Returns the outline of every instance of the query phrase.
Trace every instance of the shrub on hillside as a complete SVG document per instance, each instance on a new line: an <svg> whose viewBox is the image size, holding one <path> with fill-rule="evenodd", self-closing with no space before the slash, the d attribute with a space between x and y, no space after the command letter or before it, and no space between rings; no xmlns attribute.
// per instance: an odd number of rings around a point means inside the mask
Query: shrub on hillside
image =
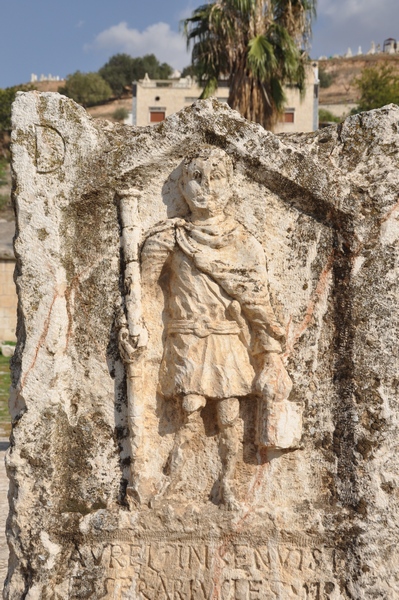
<svg viewBox="0 0 399 600"><path fill-rule="evenodd" d="M129 113L127 109L123 107L118 107L112 114L112 118L116 120L117 121L124 121L129 115Z"/></svg>
<svg viewBox="0 0 399 600"><path fill-rule="evenodd" d="M365 68L360 75L354 82L360 93L360 98L356 112L360 112L375 109L391 103L399 104L399 77L388 64L384 64L380 67L373 67Z"/></svg>
<svg viewBox="0 0 399 600"><path fill-rule="evenodd" d="M8 195L2 194L0 194L0 211L1 211L6 208L9 204L10 203L10 199Z"/></svg>
<svg viewBox="0 0 399 600"><path fill-rule="evenodd" d="M90 72L88 73L83 73L77 70L75 73L67 76L65 86L59 88L59 92L71 98L78 103L85 107L96 105L108 99L112 96L112 90L106 81L97 73Z"/></svg>
<svg viewBox="0 0 399 600"><path fill-rule="evenodd" d="M7 181L6 176L6 161L4 158L0 158L0 186L2 186L6 185Z"/></svg>
<svg viewBox="0 0 399 600"><path fill-rule="evenodd" d="M319 109L319 122L322 123L337 123L342 121L343 119L334 115L329 111L325 109Z"/></svg>

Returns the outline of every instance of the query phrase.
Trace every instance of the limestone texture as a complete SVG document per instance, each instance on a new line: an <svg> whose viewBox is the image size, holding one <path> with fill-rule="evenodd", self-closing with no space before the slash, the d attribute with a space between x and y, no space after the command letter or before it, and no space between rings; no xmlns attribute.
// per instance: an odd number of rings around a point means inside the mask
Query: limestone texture
<svg viewBox="0 0 399 600"><path fill-rule="evenodd" d="M352 600L399 597L399 456L398 366L399 108L393 105L346 119L344 123L309 134L275 136L215 100L199 101L155 126L140 128L93 120L71 100L57 94L20 92L13 106L13 198L17 218L15 278L19 297L17 336L10 404L13 428L6 464L10 485L7 530L10 557L3 597L8 600L136 599L143 600Z"/></svg>
<svg viewBox="0 0 399 600"><path fill-rule="evenodd" d="M13 346L5 344L1 344L0 346L1 354L6 357L10 357L13 356L15 348Z"/></svg>

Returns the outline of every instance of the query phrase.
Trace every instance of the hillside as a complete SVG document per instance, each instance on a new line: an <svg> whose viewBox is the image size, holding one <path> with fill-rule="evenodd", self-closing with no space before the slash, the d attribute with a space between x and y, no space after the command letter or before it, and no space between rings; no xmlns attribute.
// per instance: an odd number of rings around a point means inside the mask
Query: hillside
<svg viewBox="0 0 399 600"><path fill-rule="evenodd" d="M106 103L99 105L87 108L87 112L94 118L108 119L109 120L114 121L112 116L115 110L119 108L125 108L128 112L132 112L132 96L127 96L120 99L111 100Z"/></svg>
<svg viewBox="0 0 399 600"><path fill-rule="evenodd" d="M122 107L131 113L132 109L132 96L126 95L124 98L111 100L103 104L87 108L87 112L94 118L108 119L112 121L114 120L112 116L115 110ZM65 80L53 81L35 82L33 85L41 92L58 92L59 87L65 86Z"/></svg>
<svg viewBox="0 0 399 600"><path fill-rule="evenodd" d="M65 80L62 80L58 81L38 81L31 84L25 84L28 85L33 85L38 91L43 92L58 92L58 88L65 85Z"/></svg>
<svg viewBox="0 0 399 600"><path fill-rule="evenodd" d="M393 55L379 53L375 55L363 55L350 58L343 58L323 60L318 61L319 69L333 76L333 80L331 84L328 88L320 88L319 99L320 105L356 105L359 95L354 83L355 78L358 77L363 69L369 67L380 67L385 63L390 64L399 75L399 54Z"/></svg>

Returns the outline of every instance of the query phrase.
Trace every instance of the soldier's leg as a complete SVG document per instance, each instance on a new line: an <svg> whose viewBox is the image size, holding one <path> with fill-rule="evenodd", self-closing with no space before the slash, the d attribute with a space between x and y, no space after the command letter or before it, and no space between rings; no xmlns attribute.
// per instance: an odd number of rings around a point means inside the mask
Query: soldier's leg
<svg viewBox="0 0 399 600"><path fill-rule="evenodd" d="M206 400L204 396L193 394L188 394L183 397L182 404L184 422L176 434L173 447L169 457L168 466L168 474L170 478L170 484L169 488L174 488L178 481L176 481L185 463L185 450L201 427L201 420L200 411L206 405Z"/></svg>
<svg viewBox="0 0 399 600"><path fill-rule="evenodd" d="M222 465L222 474L221 478L222 490L222 501L230 509L238 508L239 505L234 496L232 486L234 479L237 457L239 446L239 437L237 429L237 422L239 414L239 402L237 398L227 398L219 401L217 407L218 420L220 431L220 450Z"/></svg>

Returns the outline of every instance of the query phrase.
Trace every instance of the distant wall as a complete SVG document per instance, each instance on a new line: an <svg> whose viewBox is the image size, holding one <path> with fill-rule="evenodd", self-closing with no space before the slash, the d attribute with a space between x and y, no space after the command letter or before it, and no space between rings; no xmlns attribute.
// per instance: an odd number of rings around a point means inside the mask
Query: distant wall
<svg viewBox="0 0 399 600"><path fill-rule="evenodd" d="M319 105L319 108L326 110L330 112L337 117L344 118L349 115L352 109L357 107L357 103L344 103L328 104L324 103Z"/></svg>
<svg viewBox="0 0 399 600"><path fill-rule="evenodd" d="M0 340L7 341L15 341L16 337L15 333L16 327L17 299L16 289L13 279L15 261L11 259L5 259L0 257Z"/></svg>

